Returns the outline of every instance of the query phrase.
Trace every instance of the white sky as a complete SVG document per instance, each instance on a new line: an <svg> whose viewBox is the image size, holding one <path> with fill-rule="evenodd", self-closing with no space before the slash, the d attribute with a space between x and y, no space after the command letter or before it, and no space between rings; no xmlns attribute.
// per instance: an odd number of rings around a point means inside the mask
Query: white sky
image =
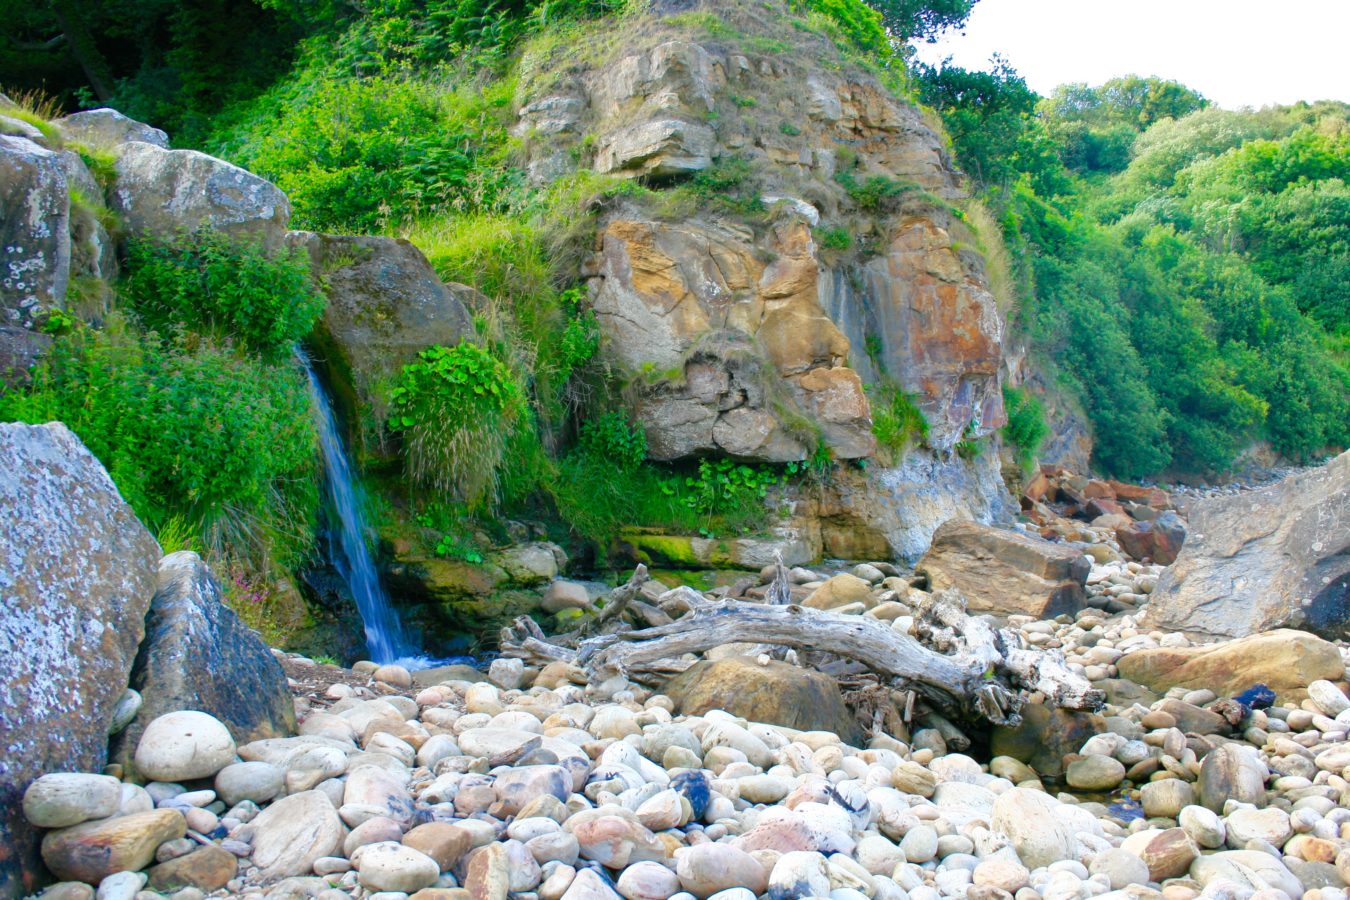
<svg viewBox="0 0 1350 900"><path fill-rule="evenodd" d="M1113 77L1132 73L1178 80L1225 108L1329 99L1350 101L1350 0L1082 0L979 0L963 34L950 33L936 45L918 44L919 59L933 64L950 54L955 64L968 69L987 69L991 54L1000 52L1039 94L1048 95L1059 83L1083 81L1095 86Z"/></svg>

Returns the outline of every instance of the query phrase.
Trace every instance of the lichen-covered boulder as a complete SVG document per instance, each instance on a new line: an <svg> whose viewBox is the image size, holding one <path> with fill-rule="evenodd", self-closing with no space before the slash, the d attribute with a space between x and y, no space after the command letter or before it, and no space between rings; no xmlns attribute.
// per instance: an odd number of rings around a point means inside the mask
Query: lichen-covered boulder
<svg viewBox="0 0 1350 900"><path fill-rule="evenodd" d="M0 135L0 324L31 329L51 310L62 308L70 276L71 244L69 230L70 192L60 155L23 137Z"/></svg>
<svg viewBox="0 0 1350 900"><path fill-rule="evenodd" d="M121 497L101 464L64 425L57 423L39 426L0 423L0 576L0 708L0 866L0 896L23 896L33 888L37 875L36 836L22 819L20 799L31 781L45 772L98 772L105 763L109 727L115 706L126 688L155 584L156 565L161 555L158 545Z"/></svg>
<svg viewBox="0 0 1350 900"><path fill-rule="evenodd" d="M294 707L284 671L261 638L223 604L219 585L204 562L191 550L166 555L158 565L157 585L146 621L146 632L135 661L130 684L145 700L136 717L116 738L113 756L128 764L147 726L162 715L186 709L211 715L224 724L237 744L291 735L296 728Z"/></svg>
<svg viewBox="0 0 1350 900"><path fill-rule="evenodd" d="M281 247L290 215L290 202L277 186L232 164L193 150L170 150L139 140L121 145L116 165L116 178L108 197L112 208L120 216L125 233L130 237L166 238L202 227L236 236L260 239L269 250Z"/></svg>
<svg viewBox="0 0 1350 900"><path fill-rule="evenodd" d="M1281 627L1304 628L1331 638L1343 638L1350 625L1350 467L1349 451L1321 467L1293 475L1259 490L1198 500L1188 511L1188 536L1174 564L1164 572L1150 598L1146 618L1149 627L1200 633L1212 637L1240 637Z"/></svg>
<svg viewBox="0 0 1350 900"><path fill-rule="evenodd" d="M100 148L112 148L132 141L146 143L165 149L169 147L168 135L163 131L130 118L112 108L99 108L79 112L57 119L54 123L67 141Z"/></svg>
<svg viewBox="0 0 1350 900"><path fill-rule="evenodd" d="M970 610L1046 618L1080 609L1085 599L1084 584L1092 564L1081 551L1015 531L954 519L942 525L934 535L932 546L915 568L917 573L927 576L931 591L956 588L966 597Z"/></svg>

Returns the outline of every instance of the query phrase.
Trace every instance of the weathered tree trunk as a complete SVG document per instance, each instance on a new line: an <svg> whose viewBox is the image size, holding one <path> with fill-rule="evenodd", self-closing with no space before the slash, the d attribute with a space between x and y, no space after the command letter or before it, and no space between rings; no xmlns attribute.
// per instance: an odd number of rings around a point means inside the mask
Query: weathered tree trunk
<svg viewBox="0 0 1350 900"><path fill-rule="evenodd" d="M1017 724L1024 691L1041 691L1049 704L1076 709L1100 709L1104 695L1069 669L1059 653L1026 648L1017 632L993 629L987 621L966 616L964 599L954 590L936 594L915 613L917 639L877 619L814 610L795 605L766 605L734 600L700 601L678 621L659 627L603 634L580 641L575 650L542 638L535 625L520 622L502 632L502 652L540 662L562 659L580 666L598 682L620 674L637 681L657 683L690 664L680 658L734 642L774 645L828 654L856 661L898 687L912 688L926 697L933 706L961 719L983 718L998 724Z"/></svg>

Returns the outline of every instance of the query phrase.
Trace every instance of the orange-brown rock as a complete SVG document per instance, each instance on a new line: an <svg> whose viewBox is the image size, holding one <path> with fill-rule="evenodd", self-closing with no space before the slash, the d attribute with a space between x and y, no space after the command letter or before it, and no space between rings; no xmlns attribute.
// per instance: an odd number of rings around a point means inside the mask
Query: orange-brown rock
<svg viewBox="0 0 1350 900"><path fill-rule="evenodd" d="M1134 651L1116 661L1121 676L1160 693L1176 686L1211 689L1221 696L1233 696L1258 683L1264 683L1275 690L1280 701L1306 698L1306 686L1314 680L1341 680L1344 676L1344 665L1336 646L1309 633L1286 629L1274 631L1220 643L1182 648L1160 648Z"/></svg>
<svg viewBox="0 0 1350 900"><path fill-rule="evenodd" d="M1084 583L1091 566L1090 561L1079 550L1039 539L1017 531L953 519L942 525L934 535L932 546L916 566L916 572L927 577L932 591L955 588L966 597L970 610L1012 614L1026 614L1043 618L1077 610L1085 600Z"/></svg>

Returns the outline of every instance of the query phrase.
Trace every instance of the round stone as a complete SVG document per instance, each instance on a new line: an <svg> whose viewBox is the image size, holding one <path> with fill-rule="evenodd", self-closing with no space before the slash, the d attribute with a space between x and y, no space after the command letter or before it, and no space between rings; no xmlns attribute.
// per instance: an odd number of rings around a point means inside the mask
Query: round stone
<svg viewBox="0 0 1350 900"><path fill-rule="evenodd" d="M235 761L236 745L226 726L213 716L200 711L184 710L162 715L151 722L142 735L135 752L134 761L137 771L147 778L162 782L172 782L211 777Z"/></svg>
<svg viewBox="0 0 1350 900"><path fill-rule="evenodd" d="M1066 769L1066 780L1071 787L1081 790L1099 792L1113 790L1124 779L1126 772L1124 765L1114 758L1098 754L1092 754L1073 761Z"/></svg>
<svg viewBox="0 0 1350 900"><path fill-rule="evenodd" d="M246 800L261 804L271 800L283 790L285 772L276 766L262 761L249 761L228 765L220 770L215 779L215 791L227 806L232 806Z"/></svg>
<svg viewBox="0 0 1350 900"><path fill-rule="evenodd" d="M24 794L22 803L25 816L32 825L43 828L57 828L75 825L85 821L112 816L118 811L122 794L120 781L109 776L80 773L52 773L40 777L31 783Z"/></svg>
<svg viewBox="0 0 1350 900"><path fill-rule="evenodd" d="M1144 861L1130 852L1117 848L1112 848L1099 853L1093 860L1089 869L1092 875L1105 874L1109 880L1110 887L1114 890L1121 890L1132 885L1144 885L1150 880L1149 868Z"/></svg>
<svg viewBox="0 0 1350 900"><path fill-rule="evenodd" d="M1154 818L1158 817L1175 819L1183 808L1195 803L1195 792L1191 784L1179 779L1170 778L1163 780L1144 784L1141 789L1141 804L1146 817Z"/></svg>

